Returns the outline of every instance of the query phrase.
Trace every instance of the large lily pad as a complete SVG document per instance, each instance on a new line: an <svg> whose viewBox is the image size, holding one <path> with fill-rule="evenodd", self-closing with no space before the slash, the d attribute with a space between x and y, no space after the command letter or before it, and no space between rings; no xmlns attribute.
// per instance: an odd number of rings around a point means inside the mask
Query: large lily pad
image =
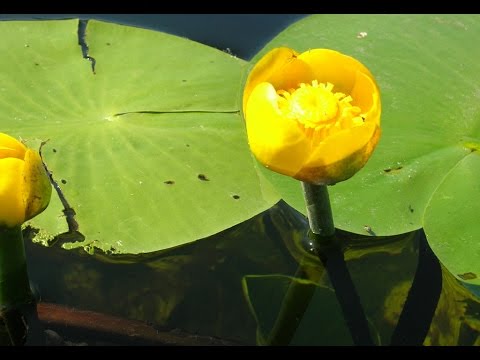
<svg viewBox="0 0 480 360"><path fill-rule="evenodd" d="M480 48L475 46L480 36L480 15L320 15L308 17L289 27L265 47L253 61L273 47L288 46L301 52L313 48L332 48L358 58L371 70L378 82L382 97L382 136L379 144L368 164L351 179L329 188L336 227L357 233L365 233L369 226L376 235L392 235L411 231L424 226L431 246L442 262L456 274L465 274L464 279L480 284L480 226L477 219L480 208L480 189L478 182L480 167ZM288 202L298 210L305 213L304 201L297 181L264 171Z"/></svg>
<svg viewBox="0 0 480 360"><path fill-rule="evenodd" d="M85 241L63 244L68 248L88 244L117 253L138 253L155 251L183 244L215 233L247 219L271 206L278 198L256 172L245 139L244 126L238 111L238 94L245 62L221 51L178 37L158 32L95 21L88 22L85 39L89 47L89 53L96 61L94 74L89 60L83 58L77 36L78 20L58 21L22 21L0 22L2 58L0 62L0 131L25 139L30 146L49 139L43 150L43 157L69 204L75 211L78 230L85 237ZM64 207L55 193L49 208L30 223L40 229L38 239L48 239L69 230L63 211ZM70 240L82 240L81 236L72 236Z"/></svg>

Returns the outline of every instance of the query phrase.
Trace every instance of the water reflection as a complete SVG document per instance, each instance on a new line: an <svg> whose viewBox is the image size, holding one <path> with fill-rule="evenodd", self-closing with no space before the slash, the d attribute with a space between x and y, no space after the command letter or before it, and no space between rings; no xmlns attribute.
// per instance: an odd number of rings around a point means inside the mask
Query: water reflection
<svg viewBox="0 0 480 360"><path fill-rule="evenodd" d="M214 236L188 245L142 257L93 255L54 248L46 248L26 241L31 280L39 287L43 302L51 302L147 322L159 329L180 329L189 333L216 337L246 344L255 344L257 337L257 321L265 323L261 315L269 312L262 304L259 293L252 291L246 297L242 288L242 279L247 275L281 275L294 276L300 262L309 279L331 293L331 285L325 270L315 255L306 253L301 243L305 241L307 223L303 217L282 202L271 209L245 222ZM345 258L362 303L376 344L388 345L411 286L417 265L419 241L422 235L418 232L385 238L375 238L339 232L346 246ZM442 267L443 284L440 299L425 342L429 345L480 345L480 300L456 280L446 269ZM328 345L331 338L331 325L315 321L307 321L299 328L293 343ZM312 318L334 312L335 302L324 290L319 299L329 297L328 301L312 300L313 311L306 318ZM349 344L352 340L348 336L335 338L335 344ZM345 334L343 320L340 316L334 320L340 323L339 333ZM314 339L304 334L316 333Z"/></svg>

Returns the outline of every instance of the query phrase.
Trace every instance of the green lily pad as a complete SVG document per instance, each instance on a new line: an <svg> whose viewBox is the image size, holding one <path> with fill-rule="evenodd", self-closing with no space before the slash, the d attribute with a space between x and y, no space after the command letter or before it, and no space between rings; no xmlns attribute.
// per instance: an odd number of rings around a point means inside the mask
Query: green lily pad
<svg viewBox="0 0 480 360"><path fill-rule="evenodd" d="M466 157L453 168L444 179L432 197L426 209L424 222L425 232L429 239L434 239L434 251L440 259L448 259L448 267L451 272L461 279L470 283L480 284L480 251L479 226L480 202L477 197L472 198L472 193L480 194L480 153ZM466 187L469 191L457 191L459 184Z"/></svg>
<svg viewBox="0 0 480 360"><path fill-rule="evenodd" d="M253 62L273 47L287 46L302 52L312 48L332 48L357 58L371 70L380 87L382 103L382 135L378 146L367 165L352 178L329 188L336 227L352 232L366 234L368 227L377 235L391 235L408 232L425 226L429 242L444 264L456 274L480 274L480 227L474 219L479 208L480 190L474 176L480 172L480 163L477 159L480 144L480 47L471 45L477 43L480 36L480 15L316 15L297 22L276 37L254 58ZM298 182L265 170L264 174L276 185L283 198L298 210L305 213L305 206ZM466 276L466 281L480 283L479 278L473 279ZM455 208L455 216L450 216Z"/></svg>
<svg viewBox="0 0 480 360"><path fill-rule="evenodd" d="M89 55L96 60L94 74L89 60L82 57L77 35L78 20L57 21L18 21L0 22L2 59L0 63L4 71L0 72L0 117L1 131L23 139L32 147L41 141L49 140L42 149L43 159L60 187L70 207L74 210L80 236L68 228L63 205L55 193L47 210L29 223L40 230L36 239L47 240L63 233L64 248L73 248L82 245L118 253L145 253L180 245L210 235L243 221L268 208L280 199L257 174L245 140L244 125L239 113L238 97L245 62L226 53L186 39L158 32L96 21L88 22L85 39L89 47Z"/></svg>
<svg viewBox="0 0 480 360"><path fill-rule="evenodd" d="M244 293L251 312L257 323L257 344L262 345L268 345L267 340L279 313L288 287L294 282L296 287L306 287L301 293L310 293L312 289L307 288L313 287L313 295L308 300L308 305L290 343L284 345L354 345L345 322L341 309L337 301L334 291L328 288L318 285L311 281L282 275L247 275L242 280Z"/></svg>

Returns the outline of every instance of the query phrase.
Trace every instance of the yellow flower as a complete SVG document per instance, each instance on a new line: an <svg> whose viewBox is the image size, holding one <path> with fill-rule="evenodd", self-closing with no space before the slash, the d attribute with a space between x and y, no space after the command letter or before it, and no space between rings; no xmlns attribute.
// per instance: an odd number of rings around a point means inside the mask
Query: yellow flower
<svg viewBox="0 0 480 360"><path fill-rule="evenodd" d="M357 60L333 50L325 49L313 49L300 54L289 48L276 48L265 55L253 68L245 85L243 97L243 109L249 144L253 153L262 164L274 171L317 185L327 185L348 179L364 166L374 149L380 137L380 119L381 107L379 90L369 70Z"/></svg>
<svg viewBox="0 0 480 360"><path fill-rule="evenodd" d="M48 206L51 195L51 186L48 175L44 167L41 159L39 153L26 147L20 142L6 134L0 133L0 226L13 227L17 226L39 214Z"/></svg>

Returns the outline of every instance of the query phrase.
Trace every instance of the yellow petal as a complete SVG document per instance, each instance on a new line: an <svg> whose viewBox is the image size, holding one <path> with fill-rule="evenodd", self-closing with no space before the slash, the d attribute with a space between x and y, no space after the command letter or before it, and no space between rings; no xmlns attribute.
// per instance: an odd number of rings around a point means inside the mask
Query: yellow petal
<svg viewBox="0 0 480 360"><path fill-rule="evenodd" d="M296 120L292 120L282 116L278 109L278 96L273 86L268 83L260 83L252 92L246 105L245 117L248 139L251 150L259 161L272 170L290 176L292 176L299 171L308 155L310 146L304 132L299 126Z"/></svg>
<svg viewBox="0 0 480 360"><path fill-rule="evenodd" d="M320 83L326 83L328 82L334 84L334 91L350 94L355 83L356 73L358 71L365 74L371 78L373 78L370 72L365 66L355 59L336 51L328 49L313 49L303 53L298 56L298 59L303 61L310 66L313 78L317 80Z"/></svg>
<svg viewBox="0 0 480 360"><path fill-rule="evenodd" d="M337 133L329 137L314 150L302 169L294 177L300 180L309 182L320 185L326 185L331 184L348 179L352 176L365 165L378 142L380 135L380 127L374 122L361 126L357 126Z"/></svg>
<svg viewBox="0 0 480 360"><path fill-rule="evenodd" d="M271 83L276 90L286 90L297 87L299 83L312 81L312 72L310 66L297 58L298 53L291 49L287 48L275 48L262 57L258 63L254 67L251 71L248 77L244 88L243 99L243 111L245 114L245 108L249 97L254 88L259 84L263 82Z"/></svg>
<svg viewBox="0 0 480 360"><path fill-rule="evenodd" d="M10 136L6 134L2 133L0 133L0 147L3 148L8 148L13 150L17 150L19 152L24 154L27 148L21 142Z"/></svg>
<svg viewBox="0 0 480 360"><path fill-rule="evenodd" d="M378 87L373 79L365 74L357 71L354 85L351 92L351 95L353 99L352 105L359 107L366 116L366 122L375 122L378 126L380 123L380 119L381 107L379 91Z"/></svg>
<svg viewBox="0 0 480 360"><path fill-rule="evenodd" d="M0 159L11 158L16 158L22 160L23 160L24 156L25 156L25 152L20 150L2 147L0 145Z"/></svg>
<svg viewBox="0 0 480 360"><path fill-rule="evenodd" d="M0 159L0 226L14 227L23 223L25 219L25 205L23 197L23 177L24 161L16 158L7 158L5 159Z"/></svg>
<svg viewBox="0 0 480 360"><path fill-rule="evenodd" d="M24 177L25 185L23 196L26 205L25 214L25 221L32 218L43 211L49 204L52 189L49 177L44 167L39 153L28 148L25 157Z"/></svg>

